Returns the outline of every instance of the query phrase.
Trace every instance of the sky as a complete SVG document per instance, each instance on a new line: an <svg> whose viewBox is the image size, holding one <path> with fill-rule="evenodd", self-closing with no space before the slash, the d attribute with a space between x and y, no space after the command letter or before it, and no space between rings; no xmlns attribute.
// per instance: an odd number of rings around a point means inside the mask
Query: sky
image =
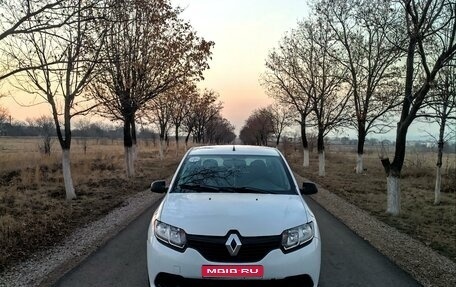
<svg viewBox="0 0 456 287"><path fill-rule="evenodd" d="M265 70L265 60L269 51L277 45L284 34L296 26L298 20L303 19L309 12L306 0L171 0L174 5L178 5L185 9L182 14L183 18L189 21L199 36L215 42L209 70L204 71L205 80L198 84L201 89L205 88L215 90L219 95L224 107L222 113L236 128L236 133L239 133L247 118L255 109L266 106L272 102L259 83L260 76ZM11 97L1 100L1 104L7 107L14 119L23 120L29 117L37 117L44 114L49 114L49 108L47 104L30 107L22 107L16 103L29 104L33 103L33 98L18 92L14 92L15 100ZM427 127L417 126L419 127L411 127L411 137L423 135L422 129ZM336 136L345 136L356 137L355 131L346 131ZM386 135L380 136L380 138L394 138L394 131ZM7 84L3 84L3 91L8 90Z"/></svg>
<svg viewBox="0 0 456 287"><path fill-rule="evenodd" d="M202 88L208 88L217 91L224 104L222 114L236 126L237 135L248 117L254 109L267 106L273 102L266 94L264 89L260 86L259 81L261 74L265 72L265 60L270 50L277 46L284 34L297 26L297 22L309 14L309 9L306 0L172 0L173 3L185 9L182 17L190 22L199 35L208 40L214 41L213 58L210 62L211 68L204 73L205 79L198 85ZM428 139L427 132L438 130L435 125L415 123L409 129L408 140ZM346 129L342 132L329 134L333 136L357 138L356 131ZM396 130L392 129L389 133L380 135L370 134L369 137L394 140ZM288 131L290 135L296 133L298 129Z"/></svg>
<svg viewBox="0 0 456 287"><path fill-rule="evenodd" d="M176 4L186 9L181 16L190 22L199 35L207 39L215 42L210 69L204 73L205 80L198 85L202 88L212 89L220 94L220 99L224 105L222 113L235 126L237 131L241 129L245 121L254 109L273 103L259 84L260 75L265 71L265 60L269 51L277 45L284 33L296 26L297 21L302 19L308 12L306 1L302 0L189 0L172 0Z"/></svg>
<svg viewBox="0 0 456 287"><path fill-rule="evenodd" d="M171 0L173 4L186 9L181 16L190 22L199 36L215 42L212 59L209 63L211 68L204 73L205 80L199 83L199 87L211 89L219 93L224 108L222 113L236 128L237 132L241 129L245 121L254 109L266 106L273 102L267 96L259 83L260 76L265 70L264 63L269 50L276 46L284 33L294 27L298 20L302 19L308 11L305 0ZM46 104L29 107L22 107L15 102L27 105L33 103L33 97L17 91L9 94L14 96L15 100L11 97L1 100L1 104L7 107L13 117L18 120L24 120L30 117L37 117L44 114L48 114L49 108ZM11 91L7 84L3 83L3 91Z"/></svg>

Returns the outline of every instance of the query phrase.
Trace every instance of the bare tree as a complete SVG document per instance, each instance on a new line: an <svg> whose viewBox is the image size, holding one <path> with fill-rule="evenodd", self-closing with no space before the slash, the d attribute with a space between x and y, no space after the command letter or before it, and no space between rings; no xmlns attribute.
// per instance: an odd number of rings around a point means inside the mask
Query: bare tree
<svg viewBox="0 0 456 287"><path fill-rule="evenodd" d="M114 1L116 2L109 16L109 29L113 32L108 38L104 55L107 59L102 67L101 73L92 89L94 97L101 105L99 113L109 118L123 122L124 130L124 145L127 176L134 176L134 156L136 148L136 119L138 111L143 110L152 99L179 84L186 81L202 79L202 71L208 68L207 61L211 53L210 49L214 44L198 37L189 24L179 18L181 10L172 8L169 0L148 1L140 0Z"/></svg>
<svg viewBox="0 0 456 287"><path fill-rule="evenodd" d="M173 104L174 99L173 98L172 89L154 98L148 105L147 111L144 112L144 118L150 123L157 126L159 134L159 151L160 159L164 161L164 142L170 128L171 120L171 116Z"/></svg>
<svg viewBox="0 0 456 287"><path fill-rule="evenodd" d="M3 135L4 133L4 125L7 123L10 116L9 113L7 109L1 106L0 107L0 135Z"/></svg>
<svg viewBox="0 0 456 287"><path fill-rule="evenodd" d="M240 132L240 138L244 144L259 145L267 146L269 138L274 131L274 126L271 113L267 108L261 108L254 111L249 117Z"/></svg>
<svg viewBox="0 0 456 287"><path fill-rule="evenodd" d="M425 101L429 97L431 88L436 85L436 78L441 69L456 55L456 3L452 0L401 0L396 7L404 16L402 27L406 27L406 57L405 86L400 118L397 124L394 160L391 162L385 153L381 155L381 160L387 176L387 213L398 216L401 207L400 194L400 177L405 157L407 132L409 127L416 118Z"/></svg>
<svg viewBox="0 0 456 287"><path fill-rule="evenodd" d="M303 148L303 167L309 167L309 143L307 139L307 128L309 119L312 109L309 85L305 82L305 78L301 77L308 71L305 39L299 36L299 30L303 27L299 25L298 29L292 31L289 36L284 36L280 43L279 48L275 49L270 52L266 61L267 72L262 76L261 83L267 90L268 95L280 103L291 106L298 112L299 116L298 122L301 130L301 140Z"/></svg>
<svg viewBox="0 0 456 287"><path fill-rule="evenodd" d="M295 113L291 112L290 105L280 104L282 103L277 103L267 107L270 113L272 121L273 127L273 132L276 139L276 148L279 145L281 136L285 128L291 126L296 117Z"/></svg>
<svg viewBox="0 0 456 287"><path fill-rule="evenodd" d="M325 176L325 148L324 139L328 133L347 124L349 110L347 108L347 103L350 97L352 90L343 83L346 77L347 69L334 60L330 55L335 50L335 43L327 23L320 21L309 22L301 22L298 36L304 39L302 52L305 53L301 56L306 63L306 68L300 76L307 87L308 95L311 100L311 104L314 115L314 124L317 129L317 146L319 157L319 176Z"/></svg>
<svg viewBox="0 0 456 287"><path fill-rule="evenodd" d="M62 166L66 195L68 200L76 197L71 174L70 153L71 141L71 121L73 117L87 113L92 107L87 105L86 100L81 96L93 77L92 73L97 63L100 50L104 43L103 36L95 41L92 37L95 26L95 18L102 16L104 6L98 6L96 2L77 0L67 0L62 10L64 17L71 14L71 20L67 24L54 29L16 36L19 45L17 50L18 54L14 57L20 66L29 67L40 67L32 70L26 69L24 73L15 75L17 83L15 86L33 95L37 95L50 105L58 139L62 150ZM40 19L30 18L26 21L32 25ZM28 47L25 53L20 50L21 47Z"/></svg>
<svg viewBox="0 0 456 287"><path fill-rule="evenodd" d="M188 143L189 139L192 134L194 129L195 129L197 122L197 115L196 111L198 106L199 106L199 99L200 95L198 91L195 93L189 94L190 99L187 107L189 111L187 115L183 120L182 125L182 129L186 134L184 144L185 142L185 150L189 149L188 148Z"/></svg>
<svg viewBox="0 0 456 287"><path fill-rule="evenodd" d="M397 16L391 8L392 0L339 0L333 1L323 0L316 3L318 13L331 29L337 42L337 48L330 55L339 63L348 70L347 79L352 91L352 104L354 108L353 120L352 124L357 131L358 137L356 172L360 174L364 172L363 161L364 146L367 135L371 132L381 133L391 129L390 117L388 113L399 104L400 72L398 65L398 61L402 54L399 43L391 43L388 39L392 37L393 26L397 24Z"/></svg>
<svg viewBox="0 0 456 287"><path fill-rule="evenodd" d="M429 133L432 136L436 139L438 148L436 166L436 179L434 193L434 204L438 205L441 201L442 167L442 160L445 142L450 138L450 133L446 133L446 128L451 122L453 127L456 119L456 62L452 61L449 65L443 68L439 73L436 79L436 87L429 91L429 96L425 101L427 109L417 116L423 116L427 121L434 122L438 125L439 129L438 137L435 137Z"/></svg>
<svg viewBox="0 0 456 287"><path fill-rule="evenodd" d="M207 142L213 144L228 144L233 142L236 137L234 132L235 128L227 119L222 117L219 113L208 122L206 129L206 135L205 137Z"/></svg>
<svg viewBox="0 0 456 287"><path fill-rule="evenodd" d="M24 65L12 60L17 57L17 51L11 51L8 39L20 35L49 31L52 33L52 30L73 23L76 11L68 11L68 6L73 5L67 0L4 0L0 2L0 12L2 19L0 22L0 57L0 81L9 77L17 73L23 72L29 69L37 69L51 63L27 63L32 65Z"/></svg>
<svg viewBox="0 0 456 287"><path fill-rule="evenodd" d="M179 132L184 123L187 118L191 117L190 113L198 96L197 94L198 92L196 86L192 83L184 83L174 88L172 92L173 96L170 100L171 107L170 114L170 120L174 127L176 147L176 157L179 153Z"/></svg>
<svg viewBox="0 0 456 287"><path fill-rule="evenodd" d="M43 115L35 119L29 120L31 126L37 128L42 140L42 145L39 145L39 147L40 151L46 155L50 156L51 155L51 151L52 137L55 136L55 128L54 119L50 116Z"/></svg>
<svg viewBox="0 0 456 287"><path fill-rule="evenodd" d="M87 153L88 143L87 137L89 136L89 131L91 127L91 123L89 118L82 118L75 123L75 129L79 131L80 136L82 136L82 142L84 154L86 154Z"/></svg>
<svg viewBox="0 0 456 287"><path fill-rule="evenodd" d="M193 136L194 141L198 143L204 143L205 139L207 124L216 116L217 116L223 107L221 102L217 101L219 96L215 91L211 90L205 90L200 93L193 110L190 115L190 121L193 126L192 130Z"/></svg>

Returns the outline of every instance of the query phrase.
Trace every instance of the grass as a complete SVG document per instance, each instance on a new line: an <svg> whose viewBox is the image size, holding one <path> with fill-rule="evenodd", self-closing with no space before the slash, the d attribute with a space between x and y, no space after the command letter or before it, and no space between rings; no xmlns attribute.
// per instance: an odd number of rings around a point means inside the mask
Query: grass
<svg viewBox="0 0 456 287"><path fill-rule="evenodd" d="M87 154L83 150L83 140L74 139L71 151L73 178L78 198L69 202L64 199L63 178L61 173L59 147L55 142L53 146L53 153L50 157L39 154L39 138L0 138L0 270L7 265L26 258L33 252L53 246L77 228L97 219L116 207L122 205L125 199L137 192L147 189L151 181L168 177L175 171L180 157L175 156L175 151L170 150L163 162L159 160L157 150L151 143L141 142L136 167L137 176L131 180L125 177L122 140L93 139L88 142ZM393 226L419 240L456 262L456 186L455 155L444 156L444 170L442 204L433 206L434 170L435 153L422 154L411 150L407 156L401 180L402 194L402 211L400 216L394 217L386 214L386 177L375 152L367 152L365 162L366 172L362 176L354 173L355 153L348 150L343 151L327 150L327 176L322 178L318 176L318 159L315 153L311 155L310 168L302 168L302 157L299 151L287 146L284 152L294 170L303 176L318 183L386 223Z"/></svg>
<svg viewBox="0 0 456 287"><path fill-rule="evenodd" d="M400 216L391 216L386 213L386 176L376 152L368 152L365 156L365 166L366 170L364 174L359 175L354 172L356 153L347 151L341 152L335 150L326 152L326 177L318 177L318 158L316 154L311 154L310 167L302 168L302 157L299 152L289 148L285 153L293 169L302 176L316 182L326 188L366 211L380 220L417 239L456 262L456 186L455 154L445 156L443 169L442 201L440 205L434 205L435 164L436 155L432 153L422 153L418 156L414 151L408 152L401 179L401 195L402 199L401 212Z"/></svg>
<svg viewBox="0 0 456 287"><path fill-rule="evenodd" d="M171 150L163 162L158 159L158 150L150 144L140 143L138 157L136 164L136 176L130 180L125 175L122 142L117 140L89 140L87 154L83 152L83 140L75 140L71 150L72 170L77 199L66 202L60 162L59 146L55 142L52 156L42 156L38 150L39 138L0 138L0 219L0 270L7 265L26 258L33 252L53 246L77 228L97 219L123 203L129 196L148 188L153 180L167 178L175 171L179 158Z"/></svg>

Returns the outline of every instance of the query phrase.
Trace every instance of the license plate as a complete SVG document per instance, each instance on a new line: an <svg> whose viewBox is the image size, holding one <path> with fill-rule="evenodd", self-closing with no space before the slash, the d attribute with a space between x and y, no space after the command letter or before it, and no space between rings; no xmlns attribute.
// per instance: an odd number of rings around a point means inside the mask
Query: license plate
<svg viewBox="0 0 456 287"><path fill-rule="evenodd" d="M262 278L264 274L264 267L261 265L202 265L202 277L205 278Z"/></svg>

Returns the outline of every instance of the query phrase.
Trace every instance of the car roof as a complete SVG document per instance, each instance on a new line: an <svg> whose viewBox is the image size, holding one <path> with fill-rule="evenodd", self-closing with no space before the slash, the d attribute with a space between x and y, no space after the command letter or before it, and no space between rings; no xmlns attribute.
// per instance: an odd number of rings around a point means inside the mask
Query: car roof
<svg viewBox="0 0 456 287"><path fill-rule="evenodd" d="M217 145L213 146L208 146L194 147L189 151L189 155L254 155L275 156L279 156L279 152L276 148L261 146L237 145Z"/></svg>

